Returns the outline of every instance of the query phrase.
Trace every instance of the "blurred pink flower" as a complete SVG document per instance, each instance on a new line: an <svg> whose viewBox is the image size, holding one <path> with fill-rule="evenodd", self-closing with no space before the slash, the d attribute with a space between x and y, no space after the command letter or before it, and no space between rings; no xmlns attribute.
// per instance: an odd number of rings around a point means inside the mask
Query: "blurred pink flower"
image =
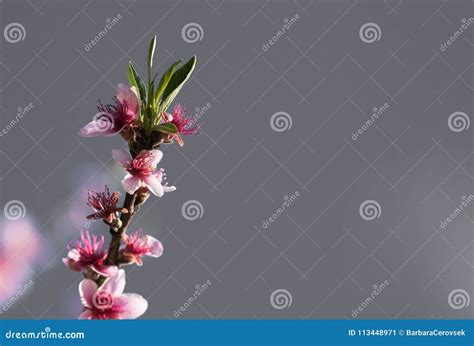
<svg viewBox="0 0 474 346"><path fill-rule="evenodd" d="M125 84L120 83L117 87L117 91L114 105L108 104L107 106L100 103L98 107L99 113L94 119L83 127L79 132L80 136L85 137L106 136L110 136L120 132L134 121L139 113L140 103L136 86L131 88Z"/></svg>
<svg viewBox="0 0 474 346"><path fill-rule="evenodd" d="M156 170L157 165L163 157L163 153L158 150L143 150L133 159L127 152L120 150L113 150L112 155L116 162L120 164L127 172L127 174L122 182L127 193L132 194L139 189L140 186L146 187L155 195L159 197L163 196L164 193L176 190L175 186L167 186L167 184L161 184L165 179L164 169Z"/></svg>
<svg viewBox="0 0 474 346"><path fill-rule="evenodd" d="M85 232L81 232L81 241L77 240L74 248L68 247L69 251L66 258L63 258L63 262L70 270L80 272L89 268L97 273L106 277L111 276L116 274L118 269L116 266L104 264L107 256L107 252L103 250L104 240L103 235L99 236L93 235L92 238L87 230Z"/></svg>
<svg viewBox="0 0 474 346"><path fill-rule="evenodd" d="M115 275L108 278L105 281L99 288L94 281L87 279L83 280L79 286L79 292L82 304L86 310L78 317L81 319L135 319L144 314L147 309L148 305L147 301L141 295L135 294L124 294L123 291L126 283L124 270L119 270Z"/></svg>
<svg viewBox="0 0 474 346"><path fill-rule="evenodd" d="M141 256L148 256L157 258L161 256L164 250L161 242L155 238L151 236L142 234L141 230L136 230L133 234L124 236L124 240L125 246L123 249L122 253L126 259L136 263L137 265L142 266Z"/></svg>
<svg viewBox="0 0 474 346"><path fill-rule="evenodd" d="M41 242L36 230L30 221L23 219L24 220L9 221L3 220L3 226L0 230L0 303L11 297L32 273L32 267L40 252Z"/></svg>

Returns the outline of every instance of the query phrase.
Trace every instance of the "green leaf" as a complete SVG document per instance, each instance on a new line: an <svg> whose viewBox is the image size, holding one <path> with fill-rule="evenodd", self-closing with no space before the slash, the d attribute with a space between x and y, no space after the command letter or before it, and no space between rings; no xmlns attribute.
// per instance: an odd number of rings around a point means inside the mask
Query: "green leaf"
<svg viewBox="0 0 474 346"><path fill-rule="evenodd" d="M148 98L149 104L150 106L154 104L154 98L153 100L154 95L154 91L152 85L152 79L151 81L152 71L153 60L156 44L156 34L152 39L149 46L148 53Z"/></svg>
<svg viewBox="0 0 474 346"><path fill-rule="evenodd" d="M162 96L162 100L160 108L161 111L166 111L185 83L189 78L195 66L196 62L196 58L194 55L190 60L177 70L172 76L164 91Z"/></svg>
<svg viewBox="0 0 474 346"><path fill-rule="evenodd" d="M142 105L147 104L146 86L145 85L143 81L137 73L133 66L131 62L129 64L129 68L134 79L137 87L138 88Z"/></svg>
<svg viewBox="0 0 474 346"><path fill-rule="evenodd" d="M175 124L171 123L166 123L158 125L155 128L157 131L169 134L173 134L178 133L178 130Z"/></svg>
<svg viewBox="0 0 474 346"><path fill-rule="evenodd" d="M179 60L172 64L162 77L158 85L155 96L155 101L158 101L168 84L172 76L175 72L176 71L178 66L182 61L183 60Z"/></svg>
<svg viewBox="0 0 474 346"><path fill-rule="evenodd" d="M153 66L153 61L154 53L156 46L156 34L152 39L149 46L148 53L148 66L151 71L152 64Z"/></svg>
<svg viewBox="0 0 474 346"><path fill-rule="evenodd" d="M153 98L154 88L154 86L155 80L152 80L150 85L149 92L150 96L148 97ZM150 105L153 105L153 102L150 102Z"/></svg>
<svg viewBox="0 0 474 346"><path fill-rule="evenodd" d="M128 69L127 74L130 87L132 87L134 86L138 88L138 86L134 76L133 67L131 62L129 62L128 67Z"/></svg>

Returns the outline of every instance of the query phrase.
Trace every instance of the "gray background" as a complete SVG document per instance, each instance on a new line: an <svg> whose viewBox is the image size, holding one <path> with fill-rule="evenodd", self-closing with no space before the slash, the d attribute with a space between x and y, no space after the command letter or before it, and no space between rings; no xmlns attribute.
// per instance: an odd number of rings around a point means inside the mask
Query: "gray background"
<svg viewBox="0 0 474 346"><path fill-rule="evenodd" d="M473 304L458 310L450 308L447 295L455 289L463 289L472 297L473 246L472 241L473 205L443 230L438 226L472 191L473 169L472 128L457 133L448 129L448 115L460 110L472 118L473 67L472 48L474 41L472 27L442 53L439 47L460 27L462 19L473 16L472 1L180 1L1 1L1 29L11 22L21 23L27 32L24 41L10 44L1 36L1 128L15 118L17 108L33 103L34 109L0 141L1 156L0 205L14 199L24 202L28 216L35 221L45 247L41 258L32 267L31 277L35 283L30 295L10 309L2 318L75 318L81 311L77 290L80 275L69 272L61 262L67 244L77 236L82 221L73 222L66 217L71 209L85 216L89 211L82 202L85 190L105 182L118 189L123 173L112 161L110 151L123 145L119 137L83 139L76 132L95 115L97 100L110 101L117 83L126 81L126 62L131 59L143 74L147 45L153 33L158 35L156 64L161 72L177 59L198 55L197 71L177 99L191 111L208 103L212 106L201 119L204 131L198 136L186 138L182 150L176 145L164 147L163 166L178 189L161 200L151 199L132 224L164 241L165 253L159 260L147 259L141 268L127 267L127 291L142 294L151 303L144 318L169 318L193 293L195 286L210 280L212 284L179 318L351 318L351 312L369 296L373 286L387 280L391 283L358 318L471 318ZM373 109L387 102L391 107L355 142L350 137L369 117ZM120 13L123 19L87 53L83 47L105 26L106 20ZM203 217L191 222L182 217L181 207L187 200L198 200L203 206ZM376 200L381 206L381 216L370 222L361 218L358 208L365 200ZM376 22L381 30L380 40L367 44L359 38L359 28L366 22ZM203 26L203 39L192 44L182 40L181 28L192 21ZM302 194L267 230L261 226L295 190ZM282 132L273 131L269 120L275 112L287 112L292 118L292 128ZM277 289L289 290L293 304L283 309L273 309L269 296ZM297 12L301 18L265 53L261 47ZM93 231L106 232L104 224L93 224Z"/></svg>

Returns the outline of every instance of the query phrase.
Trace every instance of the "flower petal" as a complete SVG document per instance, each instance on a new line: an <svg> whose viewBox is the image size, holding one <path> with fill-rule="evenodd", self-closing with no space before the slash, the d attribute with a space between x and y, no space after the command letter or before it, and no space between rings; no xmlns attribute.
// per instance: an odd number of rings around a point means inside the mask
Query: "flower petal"
<svg viewBox="0 0 474 346"><path fill-rule="evenodd" d="M119 309L122 319L135 319L139 317L145 313L148 307L148 301L140 295L131 293L132 294L124 294L120 297L116 299L116 308Z"/></svg>
<svg viewBox="0 0 474 346"><path fill-rule="evenodd" d="M139 106L140 101L139 100L137 91L135 87L130 88L128 85L121 83L117 87L117 91L116 96L121 104L126 105L129 115L134 115L138 114Z"/></svg>
<svg viewBox="0 0 474 346"><path fill-rule="evenodd" d="M87 319L85 320L95 319L94 316L93 312L90 310L85 310L79 317L79 319Z"/></svg>
<svg viewBox="0 0 474 346"><path fill-rule="evenodd" d="M119 269L121 270L118 270L117 274L106 279L102 286L98 289L108 292L116 297L120 297L122 294L125 287L126 281L125 276L125 272L123 269Z"/></svg>
<svg viewBox="0 0 474 346"><path fill-rule="evenodd" d="M176 187L174 186L169 186L165 185L164 184L163 189L165 193L175 191L176 189Z"/></svg>
<svg viewBox="0 0 474 346"><path fill-rule="evenodd" d="M69 269L73 271L78 272L82 271L83 268L80 266L79 266L77 262L68 257L69 258L63 258L62 260L63 262L68 268Z"/></svg>
<svg viewBox="0 0 474 346"><path fill-rule="evenodd" d="M167 123L172 121L173 119L173 118L172 114L168 113L169 112L165 112L161 115L163 116L163 120Z"/></svg>
<svg viewBox="0 0 474 346"><path fill-rule="evenodd" d="M123 186L126 192L130 194L133 194L140 186L140 179L130 174L127 174L122 181Z"/></svg>
<svg viewBox="0 0 474 346"><path fill-rule="evenodd" d="M84 279L79 285L79 292L81 300L82 305L87 308L92 308L93 304L92 299L94 294L97 290L97 284L92 280L88 279Z"/></svg>
<svg viewBox="0 0 474 346"><path fill-rule="evenodd" d="M93 270L97 273L105 277L108 277L116 275L118 271L118 267L113 265L94 265L90 267Z"/></svg>
<svg viewBox="0 0 474 346"><path fill-rule="evenodd" d="M148 255L152 257L160 257L163 253L164 249L162 243L154 237L148 235L146 236L147 242L147 246L149 247L149 251Z"/></svg>
<svg viewBox="0 0 474 346"><path fill-rule="evenodd" d="M80 254L78 250L74 248L70 250L69 250L67 255L68 257L69 258L74 261L79 261L80 259Z"/></svg>
<svg viewBox="0 0 474 346"><path fill-rule="evenodd" d="M146 185L151 192L155 195L159 197L162 197L164 193L164 190L159 179L154 175L149 175L143 179Z"/></svg>
<svg viewBox="0 0 474 346"><path fill-rule="evenodd" d="M97 120L93 120L80 129L79 134L82 138L83 137L110 136L116 133L116 130L114 129L114 125L106 116Z"/></svg>
<svg viewBox="0 0 474 346"><path fill-rule="evenodd" d="M127 85L123 83L119 83L117 86L116 97L120 103L124 103L126 101L127 97L130 92L130 87Z"/></svg>
<svg viewBox="0 0 474 346"><path fill-rule="evenodd" d="M112 152L112 156L116 162L126 169L129 167L132 159L130 154L122 150L114 149Z"/></svg>

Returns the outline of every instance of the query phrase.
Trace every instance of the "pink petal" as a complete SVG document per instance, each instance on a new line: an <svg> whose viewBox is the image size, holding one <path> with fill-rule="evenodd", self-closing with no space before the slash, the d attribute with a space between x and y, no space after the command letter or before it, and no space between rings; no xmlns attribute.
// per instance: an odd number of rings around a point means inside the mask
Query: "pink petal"
<svg viewBox="0 0 474 346"><path fill-rule="evenodd" d="M163 154L160 150L156 150L156 149L151 151L153 155L153 160L149 163L151 163L151 165L156 167L161 160L163 156Z"/></svg>
<svg viewBox="0 0 474 346"><path fill-rule="evenodd" d="M162 197L164 193L164 190L159 179L154 175L149 175L143 179L146 185L151 192L155 195L159 197Z"/></svg>
<svg viewBox="0 0 474 346"><path fill-rule="evenodd" d="M130 91L130 87L127 85L123 83L119 83L117 86L116 96L119 101L119 102L123 103L126 99L128 94Z"/></svg>
<svg viewBox="0 0 474 346"><path fill-rule="evenodd" d="M154 237L147 235L147 244L150 250L148 255L152 257L160 257L163 253L164 249L162 243Z"/></svg>
<svg viewBox="0 0 474 346"><path fill-rule="evenodd" d="M173 116L176 118L180 119L184 116L185 110L183 106L179 104L176 104L173 109Z"/></svg>
<svg viewBox="0 0 474 346"><path fill-rule="evenodd" d="M93 303L92 299L94 294L97 290L97 284L92 280L88 279L84 279L79 285L79 292L81 300L82 305L87 308L91 308L93 307Z"/></svg>
<svg viewBox="0 0 474 346"><path fill-rule="evenodd" d="M2 235L4 239L0 239L0 253L6 257L12 257L10 256L21 258L22 261L29 261L37 255L40 249L40 244L37 231L34 227L31 222L26 219L22 220L4 221L2 233L0 229L0 235ZM0 269L2 266L0 263Z"/></svg>
<svg viewBox="0 0 474 346"><path fill-rule="evenodd" d="M112 151L112 156L116 162L126 169L129 167L132 159L130 154L122 150L115 149L113 150Z"/></svg>
<svg viewBox="0 0 474 346"><path fill-rule="evenodd" d="M117 85L117 91L116 96L120 103L126 105L133 115L137 114L139 109L139 101L138 94L135 87L130 88L128 85L121 83Z"/></svg>
<svg viewBox="0 0 474 346"><path fill-rule="evenodd" d="M79 317L79 319L85 319L89 320L90 319L94 319L94 315L92 311L90 310L85 310Z"/></svg>
<svg viewBox="0 0 474 346"><path fill-rule="evenodd" d="M116 275L107 278L103 284L99 289L101 290L105 290L106 292L110 293L116 297L120 297L122 294L125 287L126 281L125 276L125 272L123 269L119 269Z"/></svg>
<svg viewBox="0 0 474 346"><path fill-rule="evenodd" d="M116 299L115 304L117 308L121 313L121 317L124 319L135 319L139 317L145 313L147 309L148 305L148 301L140 295L136 294L123 294L122 296Z"/></svg>
<svg viewBox="0 0 474 346"><path fill-rule="evenodd" d="M90 268L93 270L97 273L105 277L108 277L116 275L118 271L118 267L113 265L94 265Z"/></svg>
<svg viewBox="0 0 474 346"><path fill-rule="evenodd" d="M78 272L82 271L83 268L82 267L78 265L78 263L70 258L63 258L63 262L69 269L73 271Z"/></svg>
<svg viewBox="0 0 474 346"><path fill-rule="evenodd" d="M165 193L175 191L176 189L176 187L174 186L169 186L165 185L164 184L163 189Z"/></svg>
<svg viewBox="0 0 474 346"><path fill-rule="evenodd" d="M139 255L135 255L133 256L134 262L137 264L135 265L141 266L143 265L143 261L142 261L140 256Z"/></svg>
<svg viewBox="0 0 474 346"><path fill-rule="evenodd" d="M78 261L80 260L80 255L77 249L74 248L74 249L69 250L67 255L71 260Z"/></svg>
<svg viewBox="0 0 474 346"><path fill-rule="evenodd" d="M130 175L132 174L127 174L122 181L122 183L126 192L130 194L133 194L140 186L140 179L137 177Z"/></svg>
<svg viewBox="0 0 474 346"><path fill-rule="evenodd" d="M164 112L163 115L162 115L165 122L171 122L173 120L173 116L170 113Z"/></svg>
<svg viewBox="0 0 474 346"><path fill-rule="evenodd" d="M114 126L106 116L97 120L92 121L87 124L82 128L80 129L79 134L82 137L108 136L110 136L116 133Z"/></svg>

